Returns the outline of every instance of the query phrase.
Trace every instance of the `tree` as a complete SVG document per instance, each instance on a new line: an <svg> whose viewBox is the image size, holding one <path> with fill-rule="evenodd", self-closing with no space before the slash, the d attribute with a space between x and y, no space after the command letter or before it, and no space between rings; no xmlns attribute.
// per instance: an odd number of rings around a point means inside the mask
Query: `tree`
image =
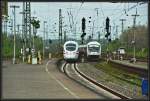
<svg viewBox="0 0 150 101"><path fill-rule="evenodd" d="M135 29L131 28L128 29L123 32L120 37L121 42L126 43L127 43L127 44L130 48L131 46L132 48L131 43L133 39L133 33L135 33L135 40L136 44L135 42L136 48L140 49L143 48L147 48L148 46L148 30L146 26L136 26Z"/></svg>
<svg viewBox="0 0 150 101"><path fill-rule="evenodd" d="M133 39L133 35L135 34L135 42L136 52L136 56L141 57L147 57L148 53L148 28L146 26L142 25L139 25L134 28L130 27L132 28L129 28L122 33L120 37L121 42L126 44L126 45L125 47L129 55L133 55L133 44L131 44L131 43Z"/></svg>

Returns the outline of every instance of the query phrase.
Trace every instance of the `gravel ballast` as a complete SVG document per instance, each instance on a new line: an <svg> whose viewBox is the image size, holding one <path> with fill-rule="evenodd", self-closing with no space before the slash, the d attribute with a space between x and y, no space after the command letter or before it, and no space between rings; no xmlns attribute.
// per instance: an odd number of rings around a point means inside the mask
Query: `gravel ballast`
<svg viewBox="0 0 150 101"><path fill-rule="evenodd" d="M131 84L127 82L116 78L103 71L98 69L94 67L95 66L88 63L79 63L78 66L79 70L83 71L82 72L88 76L89 76L94 79L98 82L110 88L116 90L114 91L118 91L118 92L130 97L136 99L142 99L146 97L142 96L141 89L142 88L136 85Z"/></svg>

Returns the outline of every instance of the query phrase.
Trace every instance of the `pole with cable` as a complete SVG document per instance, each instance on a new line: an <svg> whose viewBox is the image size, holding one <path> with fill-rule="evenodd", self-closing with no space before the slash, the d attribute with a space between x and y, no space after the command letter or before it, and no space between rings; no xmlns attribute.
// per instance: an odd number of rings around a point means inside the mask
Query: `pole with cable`
<svg viewBox="0 0 150 101"><path fill-rule="evenodd" d="M23 53L22 59L24 63L25 60L25 53L26 43L25 30L25 20L24 22L25 18L25 14L24 7L24 2L23 5L23 11L19 13L22 14L22 38L23 48L23 52L22 55Z"/></svg>
<svg viewBox="0 0 150 101"><path fill-rule="evenodd" d="M120 19L120 20L122 23L121 22L122 26L122 32L123 34L124 26L124 21L126 21L126 19Z"/></svg>
<svg viewBox="0 0 150 101"><path fill-rule="evenodd" d="M43 60L45 57L45 25L47 22L48 21L44 21L44 25L43 38Z"/></svg>
<svg viewBox="0 0 150 101"><path fill-rule="evenodd" d="M13 63L14 65L16 62L16 57L15 59L16 55L16 50L15 52L16 48L16 12L15 12L17 7L18 9L19 7L20 6L13 5L9 7L14 9L14 13L13 11L14 15L14 50Z"/></svg>
<svg viewBox="0 0 150 101"><path fill-rule="evenodd" d="M136 22L136 17L139 16L141 16L137 14L137 8L136 10L136 14L132 15L134 17L133 20L133 41L132 42L134 46L133 53L133 63L137 62L136 61L135 54L135 31L134 33Z"/></svg>

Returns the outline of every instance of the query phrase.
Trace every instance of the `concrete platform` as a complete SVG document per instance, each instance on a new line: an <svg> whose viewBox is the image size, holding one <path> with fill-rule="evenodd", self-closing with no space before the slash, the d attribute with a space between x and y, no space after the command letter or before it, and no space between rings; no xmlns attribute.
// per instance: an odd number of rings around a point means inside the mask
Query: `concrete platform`
<svg viewBox="0 0 150 101"><path fill-rule="evenodd" d="M42 65L22 64L13 64L10 62L6 62L6 61L2 63L2 99L78 99L82 98L87 99L103 99L105 98L101 96L80 85L73 81L72 81L62 73L59 71L55 63L57 61L55 60L49 60L52 61L48 63L48 61L44 61Z"/></svg>

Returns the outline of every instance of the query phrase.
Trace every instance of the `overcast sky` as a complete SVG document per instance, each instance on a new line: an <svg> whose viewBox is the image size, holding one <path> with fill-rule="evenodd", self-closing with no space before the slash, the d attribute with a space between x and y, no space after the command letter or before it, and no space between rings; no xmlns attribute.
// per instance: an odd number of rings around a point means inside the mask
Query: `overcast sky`
<svg viewBox="0 0 150 101"><path fill-rule="evenodd" d="M120 35L121 29L121 23L120 19L127 19L124 23L124 29L125 29L129 26L133 26L133 16L131 16L131 15L136 13L136 9L137 7L137 14L141 15L136 19L136 24L147 25L148 19L148 4L146 3L142 4L138 3L119 3L99 2L83 2L85 3L77 2L39 2L41 3L35 2L31 2L31 16L37 17L40 21L41 26L36 35L43 36L43 21L47 21L48 32L49 38L54 39L54 38L58 38L59 14L59 9L62 9L63 22L63 26L68 25L65 27L63 27L63 31L66 30L67 32L67 36L70 37L74 37L73 35L75 34L71 33L70 32L70 27L69 16L71 21L72 19L71 15L70 17L70 11L76 24L76 38L80 38L81 32L81 20L84 16L86 20L86 30L85 32L87 33L86 37L92 33L93 21L94 23L94 35L95 39L98 36L96 32L100 30L101 35L101 39L105 34L101 32L104 32L106 16L110 18L110 22L111 28L112 38L114 37L113 34L115 34L116 30L115 26L118 25L118 31ZM8 15L13 19L12 8L10 8L10 5L18 5L21 7L18 9L16 9L16 23L18 24L22 24L22 15L18 13L22 11L22 7L23 3L21 2L9 2L8 5ZM97 12L95 8L98 8L98 14ZM54 30L56 30L55 37L54 34ZM134 5L138 5L135 8ZM91 19L88 18L91 17ZM128 14L129 16L126 15ZM88 22L91 21L90 23Z"/></svg>

